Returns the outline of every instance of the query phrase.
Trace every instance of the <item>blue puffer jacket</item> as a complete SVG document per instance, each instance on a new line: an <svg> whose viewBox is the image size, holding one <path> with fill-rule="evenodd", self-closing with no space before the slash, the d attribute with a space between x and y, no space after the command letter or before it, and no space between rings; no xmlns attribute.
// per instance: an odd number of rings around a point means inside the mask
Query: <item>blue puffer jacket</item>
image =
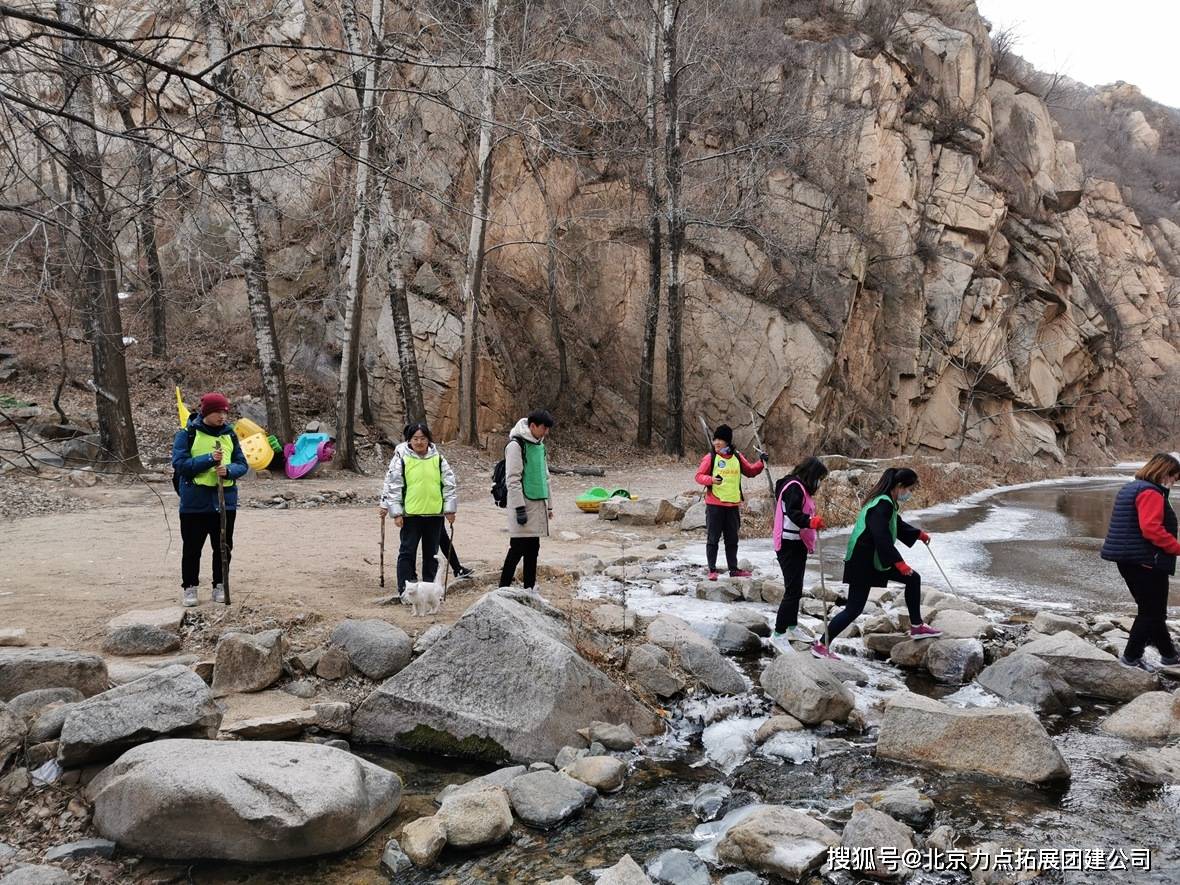
<svg viewBox="0 0 1180 885"><path fill-rule="evenodd" d="M174 438L172 453L172 465L180 477L180 514L218 513L218 494L216 486L203 486L193 483L193 477L216 465L211 454L191 457L190 434L198 430L213 436L228 434L232 437L233 450L230 462L227 466L227 478L235 480L235 484L224 488L226 511L236 511L238 498L237 481L248 472L248 466L236 435L229 424L219 428L206 426L201 418L195 416L190 419L187 430L179 430Z"/></svg>
<svg viewBox="0 0 1180 885"><path fill-rule="evenodd" d="M1141 480L1135 480L1122 487L1118 493L1113 507L1107 535L1100 554L1102 559L1115 562L1135 564L1163 571L1170 575L1175 574L1176 558L1158 547L1144 535L1140 524L1137 503L1138 496L1146 490L1156 491L1163 496L1163 521L1165 530L1175 538L1177 531L1177 517L1169 503L1169 490L1153 483Z"/></svg>

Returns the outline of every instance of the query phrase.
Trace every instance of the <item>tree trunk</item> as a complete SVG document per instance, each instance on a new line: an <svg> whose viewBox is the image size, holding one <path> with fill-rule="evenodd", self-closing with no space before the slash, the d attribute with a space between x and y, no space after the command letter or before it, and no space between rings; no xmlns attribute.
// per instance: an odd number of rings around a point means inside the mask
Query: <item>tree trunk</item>
<svg viewBox="0 0 1180 885"><path fill-rule="evenodd" d="M243 150L244 143L235 108L227 101L218 98L217 107L225 153L225 164L229 179L234 219L239 232L239 257L245 276L249 313L254 334L268 419L268 429L283 442L292 442L294 438L283 362L275 328L268 283L268 269L257 218L257 208ZM227 55L226 22L217 0L201 0L201 11L208 39L209 64L218 66L211 76L212 82L227 94L234 94L236 76L232 62L224 61Z"/></svg>
<svg viewBox="0 0 1180 885"><path fill-rule="evenodd" d="M645 115L647 148L644 167L648 206L649 283L644 316L644 334L639 383L637 444L644 447L651 446L655 358L660 307L662 275L661 209L657 173L657 153L659 149L657 130L656 104L660 74L659 51L660 17L659 0L653 0L651 9L652 17L647 49L646 94L647 102Z"/></svg>
<svg viewBox="0 0 1180 885"><path fill-rule="evenodd" d="M93 82L91 72L97 68L97 61L89 55L85 41L62 40L62 48L67 112L73 117L66 124L67 171L77 206L78 231L82 266L79 276L84 293L93 364L93 379L101 445L105 454L119 470L142 472L131 408L115 267L116 255L94 120ZM59 17L65 25L84 26L81 3L76 0L59 0Z"/></svg>
<svg viewBox="0 0 1180 885"><path fill-rule="evenodd" d="M126 133L134 136L133 146L139 179L139 201L135 221L146 268L149 308L152 330L152 356L163 359L167 354L166 305L164 278L156 240L156 207L158 199L155 189L153 156L146 132L139 132L132 114L130 102L118 90L112 78L107 78L108 87Z"/></svg>
<svg viewBox="0 0 1180 885"><path fill-rule="evenodd" d="M459 386L459 439L470 446L478 444L478 404L477 377L480 331L480 300L490 186L493 121L497 83L497 16L499 0L484 0L484 62L476 177L473 199L473 207L462 294L464 309Z"/></svg>
<svg viewBox="0 0 1180 885"><path fill-rule="evenodd" d="M367 64L358 55L351 56L355 78L359 66L364 66L364 88L360 113L360 130L355 185L355 201L349 253L347 284L344 308L341 355L336 412L337 436L336 458L339 466L354 471L359 469L355 435L356 408L361 330L363 315L363 292L361 277L364 244L368 234L369 210L369 161L375 121L377 62L371 59ZM382 52L381 34L384 15L384 0L372 0L370 47L377 56ZM344 7L352 6L354 0L344 0Z"/></svg>
<svg viewBox="0 0 1180 885"><path fill-rule="evenodd" d="M423 393L416 360L415 342L409 310L404 271L402 265L402 242L399 216L394 211L389 187L382 187L380 218L382 249L386 257L386 272L391 315L398 356L405 419L407 424L426 421Z"/></svg>
<svg viewBox="0 0 1180 885"><path fill-rule="evenodd" d="M567 351L563 336L557 278L558 267L557 234L557 218L547 188L536 163L529 153L526 145L524 155L525 162L542 198L546 214L546 260L547 306L551 332L558 359L558 388L553 400L555 407L559 410L564 410L564 401L568 388L569 376Z"/></svg>
<svg viewBox="0 0 1180 885"><path fill-rule="evenodd" d="M668 220L668 253L669 257L667 289L668 322L667 341L667 419L665 435L665 453L683 456L683 399L682 302L680 261L684 234L684 224L681 203L681 131L678 100L677 39L677 19L680 0L662 0L662 72L665 119L665 170Z"/></svg>

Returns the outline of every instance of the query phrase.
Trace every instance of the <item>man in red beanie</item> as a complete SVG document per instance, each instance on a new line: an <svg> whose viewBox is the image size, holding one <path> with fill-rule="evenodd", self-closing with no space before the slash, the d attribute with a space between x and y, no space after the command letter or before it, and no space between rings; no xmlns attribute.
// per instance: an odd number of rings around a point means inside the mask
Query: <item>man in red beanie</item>
<svg viewBox="0 0 1180 885"><path fill-rule="evenodd" d="M233 544L233 531L237 506L237 480L247 472L248 465L228 418L230 403L222 393L210 392L201 397L198 415L191 417L187 427L175 435L171 462L179 479L180 519L182 542L182 601L185 606L197 606L200 562L205 540L209 539L213 556L213 602L225 603L220 546L220 512L217 486L219 476L223 484L226 515L226 559L228 563Z"/></svg>

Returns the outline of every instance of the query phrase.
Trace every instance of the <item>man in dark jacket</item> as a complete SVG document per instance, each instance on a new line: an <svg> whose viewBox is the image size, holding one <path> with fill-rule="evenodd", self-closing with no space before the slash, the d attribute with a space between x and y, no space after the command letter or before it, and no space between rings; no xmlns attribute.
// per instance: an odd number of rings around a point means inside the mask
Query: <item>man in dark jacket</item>
<svg viewBox="0 0 1180 885"><path fill-rule="evenodd" d="M228 563L233 544L233 532L237 506L237 482L249 469L238 440L228 420L230 405L226 397L219 393L206 393L200 400L199 415L191 418L186 428L177 432L173 442L172 465L179 478L180 520L182 543L182 601L185 606L197 606L200 562L205 540L209 539L213 555L213 602L225 603L220 543L219 479L223 483L226 515L226 559Z"/></svg>

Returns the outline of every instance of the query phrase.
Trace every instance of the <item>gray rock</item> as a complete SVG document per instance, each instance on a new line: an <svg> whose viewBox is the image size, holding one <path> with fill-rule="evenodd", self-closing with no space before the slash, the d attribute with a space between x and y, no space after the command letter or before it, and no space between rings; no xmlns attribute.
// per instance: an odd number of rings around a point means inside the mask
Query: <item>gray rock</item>
<svg viewBox="0 0 1180 885"><path fill-rule="evenodd" d="M766 880L748 871L743 871L727 875L720 880L720 885L766 885Z"/></svg>
<svg viewBox="0 0 1180 885"><path fill-rule="evenodd" d="M666 885L711 885L712 880L706 863L694 853L680 849L671 849L663 852L647 864L646 872L654 882Z"/></svg>
<svg viewBox="0 0 1180 885"><path fill-rule="evenodd" d="M0 798L16 798L30 788L31 784L28 768L22 767L14 767L6 774L0 777Z"/></svg>
<svg viewBox="0 0 1180 885"><path fill-rule="evenodd" d="M705 528L706 510L706 505L702 500L689 507L680 523L680 529L683 531L691 531Z"/></svg>
<svg viewBox="0 0 1180 885"><path fill-rule="evenodd" d="M1180 784L1180 744L1174 744L1166 747L1146 749L1126 754L1119 758L1119 762L1127 769L1130 776L1139 782L1154 785L1173 785Z"/></svg>
<svg viewBox="0 0 1180 885"><path fill-rule="evenodd" d="M821 662L823 667L837 679L843 682L851 682L860 686L866 686L869 681L869 675L864 670L847 660L826 660Z"/></svg>
<svg viewBox="0 0 1180 885"><path fill-rule="evenodd" d="M877 879L901 879L913 872L913 868L904 865L900 859L914 847L912 830L883 812L876 810L857 800L853 807L853 814L843 830L841 844L850 850L850 855L855 858L863 857L865 862L857 864L854 860L853 869ZM892 854L883 854L885 848L892 849Z"/></svg>
<svg viewBox="0 0 1180 885"><path fill-rule="evenodd" d="M726 621L716 626L709 637L722 653L733 655L746 655L755 654L761 651L761 641L759 637L742 625L731 621Z"/></svg>
<svg viewBox="0 0 1180 885"><path fill-rule="evenodd" d="M608 634L627 634L635 631L638 623L637 617L634 611L612 603L597 605L592 611L590 619L595 629Z"/></svg>
<svg viewBox="0 0 1180 885"><path fill-rule="evenodd" d="M891 662L897 666L909 669L917 669L925 666L926 660L932 646L932 640L919 640L907 639L893 645L888 654Z"/></svg>
<svg viewBox="0 0 1180 885"><path fill-rule="evenodd" d="M134 610L126 612L111 619L108 623L108 629L115 629L120 627L138 625L154 626L172 633L178 633L184 621L186 609L180 606L171 606L166 608L147 610Z"/></svg>
<svg viewBox="0 0 1180 885"><path fill-rule="evenodd" d="M527 768L522 765L503 767L484 776L474 778L462 784L450 784L444 787L437 795L435 800L439 805L451 796L478 791L493 786L507 788L515 778L527 772Z"/></svg>
<svg viewBox="0 0 1180 885"><path fill-rule="evenodd" d="M99 838L88 838L77 841L56 846L47 850L44 856L44 860L51 863L66 860L75 860L93 857L111 858L116 850L116 844L112 841Z"/></svg>
<svg viewBox="0 0 1180 885"><path fill-rule="evenodd" d="M500 843L507 836L513 821L511 808L506 790L498 786L488 786L479 790L451 795L443 802L437 815L441 820L446 831L448 844L458 848L472 848Z"/></svg>
<svg viewBox="0 0 1180 885"><path fill-rule="evenodd" d="M778 606L785 594L785 586L782 581L768 580L763 580L760 584L759 588L760 596L762 601L771 605Z"/></svg>
<svg viewBox="0 0 1180 885"><path fill-rule="evenodd" d="M331 643L343 649L353 667L370 679L379 680L388 678L403 669L411 661L413 644L406 633L394 625L378 619L358 620L344 620L334 628L330 636Z"/></svg>
<svg viewBox="0 0 1180 885"><path fill-rule="evenodd" d="M864 636L864 644L869 650L884 657L889 657L894 646L909 641L908 633L874 633Z"/></svg>
<svg viewBox="0 0 1180 885"><path fill-rule="evenodd" d="M949 851L953 849L955 845L956 837L955 831L949 825L942 825L937 827L928 834L925 840L927 847L936 848L941 851Z"/></svg>
<svg viewBox="0 0 1180 885"><path fill-rule="evenodd" d="M313 743L165 740L133 748L100 773L87 790L94 804L95 829L129 851L166 859L221 859L251 862L268 862L339 852L358 844L396 811L402 794L399 777L352 754Z"/></svg>
<svg viewBox="0 0 1180 885"><path fill-rule="evenodd" d="M760 745L764 743L778 733L797 731L803 729L803 725L799 720L792 716L784 714L769 717L758 729L755 735L755 743Z"/></svg>
<svg viewBox="0 0 1180 885"><path fill-rule="evenodd" d="M325 746L341 750L347 752L351 752L351 747L347 740L339 739L331 739L323 742Z"/></svg>
<svg viewBox="0 0 1180 885"><path fill-rule="evenodd" d="M20 865L6 875L0 878L0 885L74 885L74 880L68 873L59 867L36 865Z"/></svg>
<svg viewBox="0 0 1180 885"><path fill-rule="evenodd" d="M144 624L131 624L110 628L101 647L106 654L123 656L164 654L178 650L181 644L180 637L175 633L157 626Z"/></svg>
<svg viewBox="0 0 1180 885"><path fill-rule="evenodd" d="M54 703L71 703L83 700L85 696L75 688L51 688L35 690L23 693L15 697L8 702L9 709L27 719L32 719L45 707Z"/></svg>
<svg viewBox="0 0 1180 885"><path fill-rule="evenodd" d="M221 736L245 740L265 740L272 741L292 739L298 737L306 727L313 725L315 721L315 714L309 710L303 710L247 719L236 720L225 725L221 730Z"/></svg>
<svg viewBox="0 0 1180 885"><path fill-rule="evenodd" d="M388 840L381 856L380 867L385 874L392 876L397 876L408 871L413 867L413 863L409 857L402 849L397 839Z"/></svg>
<svg viewBox="0 0 1180 885"><path fill-rule="evenodd" d="M519 819L530 826L542 829L551 829L577 814L597 798L597 791L592 787L564 774L551 771L532 771L514 778L508 788L508 795L514 812Z"/></svg>
<svg viewBox="0 0 1180 885"><path fill-rule="evenodd" d="M722 808L732 795L732 790L729 786L719 783L705 785L699 789L693 800L693 811L698 820L706 822L715 820L719 815Z"/></svg>
<svg viewBox="0 0 1180 885"><path fill-rule="evenodd" d="M1038 783L1058 782L1070 778L1070 769L1052 739L1032 712L1024 707L1003 708L957 709L930 698L905 692L895 696L888 704L880 728L876 752L878 757L941 770L989 775L997 778Z"/></svg>
<svg viewBox="0 0 1180 885"><path fill-rule="evenodd" d="M627 854L622 857L618 863L604 871L597 881L595 885L654 885L643 871L644 870Z"/></svg>
<svg viewBox="0 0 1180 885"><path fill-rule="evenodd" d="M971 681L984 667L984 652L982 644L978 639L941 639L933 641L925 662L926 668L937 681L953 684L962 684Z"/></svg>
<svg viewBox="0 0 1180 885"><path fill-rule="evenodd" d="M611 756L598 756L588 755L577 759L564 771L572 777L604 793L614 792L622 787L626 772L626 765L620 760Z"/></svg>
<svg viewBox="0 0 1180 885"><path fill-rule="evenodd" d="M726 695L744 694L748 688L746 680L736 666L722 655L718 650L706 641L703 645L692 643L684 643L678 650L680 665L713 693Z"/></svg>
<svg viewBox="0 0 1180 885"><path fill-rule="evenodd" d="M717 846L718 857L726 863L782 877L790 881L800 881L805 875L821 866L827 858L829 848L839 844L839 837L827 827L805 814L782 806L764 805L756 807L743 819L728 830Z"/></svg>
<svg viewBox="0 0 1180 885"><path fill-rule="evenodd" d="M1063 631L1067 631L1083 637L1088 631L1085 622L1079 619L1045 610L1040 610L1032 621L1032 629L1037 632L1048 635L1053 635Z"/></svg>
<svg viewBox="0 0 1180 885"><path fill-rule="evenodd" d="M1126 701L1146 692L1156 690L1159 684L1157 676L1138 669L1123 667L1116 657L1095 647L1071 632L1063 631L1052 636L1039 639L1018 648L1014 654L1031 654L1052 665L1061 677L1079 694L1107 700Z"/></svg>
<svg viewBox="0 0 1180 885"><path fill-rule="evenodd" d="M222 715L207 685L194 673L182 665L174 665L156 671L142 678L70 706L61 731L59 760L64 767L74 767L111 758L131 747L166 736L216 738Z"/></svg>
<svg viewBox="0 0 1180 885"><path fill-rule="evenodd" d="M420 867L428 867L433 865L447 842L445 825L439 815L434 815L417 819L405 825L400 836L401 846L414 865Z"/></svg>
<svg viewBox="0 0 1180 885"><path fill-rule="evenodd" d="M315 696L317 692L317 687L315 681L304 679L302 680L296 680L281 687L282 691L295 697L303 699L309 699Z"/></svg>
<svg viewBox="0 0 1180 885"><path fill-rule="evenodd" d="M212 690L219 696L237 692L255 692L264 690L273 684L281 675L283 662L283 640L281 630L275 629L255 634L232 632L222 635L217 644Z"/></svg>
<svg viewBox="0 0 1180 885"><path fill-rule="evenodd" d="M1040 715L1058 715L1067 713L1076 703L1076 693L1052 665L1033 655L1023 654L1012 654L997 661L981 671L975 680L984 688L1011 703L1028 706Z"/></svg>
<svg viewBox="0 0 1180 885"><path fill-rule="evenodd" d="M347 702L333 701L313 704L314 724L322 730L338 734L351 734L352 728L352 706Z"/></svg>
<svg viewBox="0 0 1180 885"><path fill-rule="evenodd" d="M756 635L762 637L769 637L771 633L771 626L766 615L762 612L744 607L737 606L726 614L726 621L741 625Z"/></svg>
<svg viewBox="0 0 1180 885"><path fill-rule="evenodd" d="M872 807L917 829L923 829L932 822L936 810L933 801L913 787L903 784L899 784L869 796L868 800Z"/></svg>
<svg viewBox="0 0 1180 885"><path fill-rule="evenodd" d="M553 763L556 769L562 769L570 765L577 759L590 754L586 748L578 748L567 746L561 749L556 755Z"/></svg>
<svg viewBox="0 0 1180 885"><path fill-rule="evenodd" d="M556 770L555 766L547 762L540 761L531 763L528 767L528 772L545 771L555 772Z"/></svg>
<svg viewBox="0 0 1180 885"><path fill-rule="evenodd" d="M1100 729L1109 734L1136 740L1165 740L1171 737L1180 737L1180 695L1162 691L1143 694L1122 707L1101 723Z"/></svg>
<svg viewBox="0 0 1180 885"><path fill-rule="evenodd" d="M0 702L0 771L2 771L8 760L20 749L24 742L27 734L27 727L23 718L11 710L6 703Z"/></svg>
<svg viewBox="0 0 1180 885"><path fill-rule="evenodd" d="M0 648L0 701L7 701L30 690L67 687L77 689L86 697L105 691L109 686L107 668L102 658L96 655L51 648Z"/></svg>
<svg viewBox="0 0 1180 885"><path fill-rule="evenodd" d="M607 749L614 751L627 751L633 749L639 741L633 730L625 724L615 724L593 721L588 728L579 730L580 734L589 742L597 742Z"/></svg>
<svg viewBox="0 0 1180 885"><path fill-rule="evenodd" d="M499 590L487 594L473 604L432 648L369 695L353 715L354 734L358 740L438 753L491 759L550 760L563 746L579 744L577 729L590 720L626 723L639 735L653 734L661 727L658 718L577 652L562 614L534 594Z"/></svg>
<svg viewBox="0 0 1180 885"><path fill-rule="evenodd" d="M29 730L29 743L40 743L57 739L60 735L66 718L74 704L54 704L43 711L37 718Z"/></svg>
<svg viewBox="0 0 1180 885"><path fill-rule="evenodd" d="M778 656L764 669L760 682L767 694L787 712L803 723L813 725L827 720L845 722L855 705L855 699L849 689L820 661L793 651Z"/></svg>
<svg viewBox="0 0 1180 885"><path fill-rule="evenodd" d="M413 644L413 655L420 655L424 653L448 632L449 626L442 624L434 624L421 634Z"/></svg>
<svg viewBox="0 0 1180 885"><path fill-rule="evenodd" d="M930 621L932 626L942 631L945 638L982 638L994 635L994 625L986 619L974 614L956 609L945 609L938 612Z"/></svg>
<svg viewBox="0 0 1180 885"><path fill-rule="evenodd" d="M685 687L685 680L672 670L670 658L666 651L653 644L645 644L632 649L628 656L625 669L627 676L642 688L661 698L668 698L680 693Z"/></svg>
<svg viewBox="0 0 1180 885"><path fill-rule="evenodd" d="M316 665L316 675L327 680L337 680L348 676L351 671L351 665L348 656L342 649L333 647L325 650L321 655Z"/></svg>
<svg viewBox="0 0 1180 885"><path fill-rule="evenodd" d="M305 673L310 674L314 672L322 655L322 650L318 649L311 649L297 652L288 659L288 664L295 673Z"/></svg>

